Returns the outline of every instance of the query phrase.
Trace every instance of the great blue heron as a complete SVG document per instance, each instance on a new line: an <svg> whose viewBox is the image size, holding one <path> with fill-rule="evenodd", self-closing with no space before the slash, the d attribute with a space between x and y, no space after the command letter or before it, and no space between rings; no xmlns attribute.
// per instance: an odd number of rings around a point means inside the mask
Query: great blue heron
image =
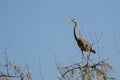
<svg viewBox="0 0 120 80"><path fill-rule="evenodd" d="M76 33L76 27L78 26L77 23L78 21L75 19L66 20L69 22L74 22L75 26L74 27L74 34L75 40L76 40L78 45L81 50L82 54L82 58L83 56L84 58L83 51L86 52L91 52L95 54L96 53L92 46L91 47L91 43L90 45L86 40L81 37L83 36L79 37L77 36Z"/></svg>

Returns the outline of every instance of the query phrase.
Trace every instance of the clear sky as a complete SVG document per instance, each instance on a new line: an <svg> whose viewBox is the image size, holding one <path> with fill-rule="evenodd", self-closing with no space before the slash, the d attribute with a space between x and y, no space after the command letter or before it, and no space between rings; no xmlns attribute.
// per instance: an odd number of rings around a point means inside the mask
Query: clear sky
<svg viewBox="0 0 120 80"><path fill-rule="evenodd" d="M40 79L39 72L39 59L41 62L42 74L44 75L45 79L53 80L57 79L56 76L56 69L55 62L53 54L57 55L61 60L62 63L66 65L70 64L70 60L71 58L79 62L81 57L80 51L74 39L73 32L73 25L74 24L65 22L65 20L70 19L74 17L79 20L79 24L86 32L93 32L93 28L95 28L95 30L98 37L101 32L105 34L104 35L101 39L100 44L101 52L100 54L102 59L103 56L107 56L109 62L113 67L116 70L115 77L120 78L119 76L120 70L120 55L119 55L114 47L113 37L115 34L116 38L116 41L118 45L119 50L120 48L120 42L119 44L120 38L120 0L98 0L100 1L94 0L0 0L0 60L4 61L4 58L2 58L4 51L5 47L10 46L10 47L7 51L9 57L15 64L23 66L27 62L30 66L32 75L33 75L34 80L36 80ZM93 48L97 49L95 44ZM102 48L101 47L104 47L104 49ZM96 56L98 56L97 53Z"/></svg>

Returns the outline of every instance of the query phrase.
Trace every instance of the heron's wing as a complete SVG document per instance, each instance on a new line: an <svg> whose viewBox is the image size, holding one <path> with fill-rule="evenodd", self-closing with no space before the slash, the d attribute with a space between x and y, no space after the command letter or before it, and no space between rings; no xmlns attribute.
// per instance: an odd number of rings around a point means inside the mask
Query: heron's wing
<svg viewBox="0 0 120 80"><path fill-rule="evenodd" d="M79 47L84 51L88 52L92 52L95 53L95 51L92 47L92 45L88 43L85 39L81 38L79 38L77 42L78 42Z"/></svg>

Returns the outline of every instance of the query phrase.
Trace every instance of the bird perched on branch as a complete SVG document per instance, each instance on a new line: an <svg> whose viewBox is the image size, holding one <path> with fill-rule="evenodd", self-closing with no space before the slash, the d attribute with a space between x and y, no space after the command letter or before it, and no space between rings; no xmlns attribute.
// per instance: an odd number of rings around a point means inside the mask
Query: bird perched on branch
<svg viewBox="0 0 120 80"><path fill-rule="evenodd" d="M86 52L91 52L95 54L96 53L91 44L89 44L86 40L81 37L83 36L79 37L77 36L76 33L77 22L79 22L75 19L66 20L69 22L73 22L75 24L74 27L74 32L73 30L74 34L74 37L77 42L78 45L81 50L82 54L82 58L84 56L83 51Z"/></svg>

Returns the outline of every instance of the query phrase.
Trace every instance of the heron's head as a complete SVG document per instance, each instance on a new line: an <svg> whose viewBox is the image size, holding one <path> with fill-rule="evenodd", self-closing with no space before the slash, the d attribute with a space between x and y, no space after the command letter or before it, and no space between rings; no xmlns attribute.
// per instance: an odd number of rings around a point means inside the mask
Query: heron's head
<svg viewBox="0 0 120 80"><path fill-rule="evenodd" d="M72 22L77 23L78 21L74 18L66 21L68 22Z"/></svg>

